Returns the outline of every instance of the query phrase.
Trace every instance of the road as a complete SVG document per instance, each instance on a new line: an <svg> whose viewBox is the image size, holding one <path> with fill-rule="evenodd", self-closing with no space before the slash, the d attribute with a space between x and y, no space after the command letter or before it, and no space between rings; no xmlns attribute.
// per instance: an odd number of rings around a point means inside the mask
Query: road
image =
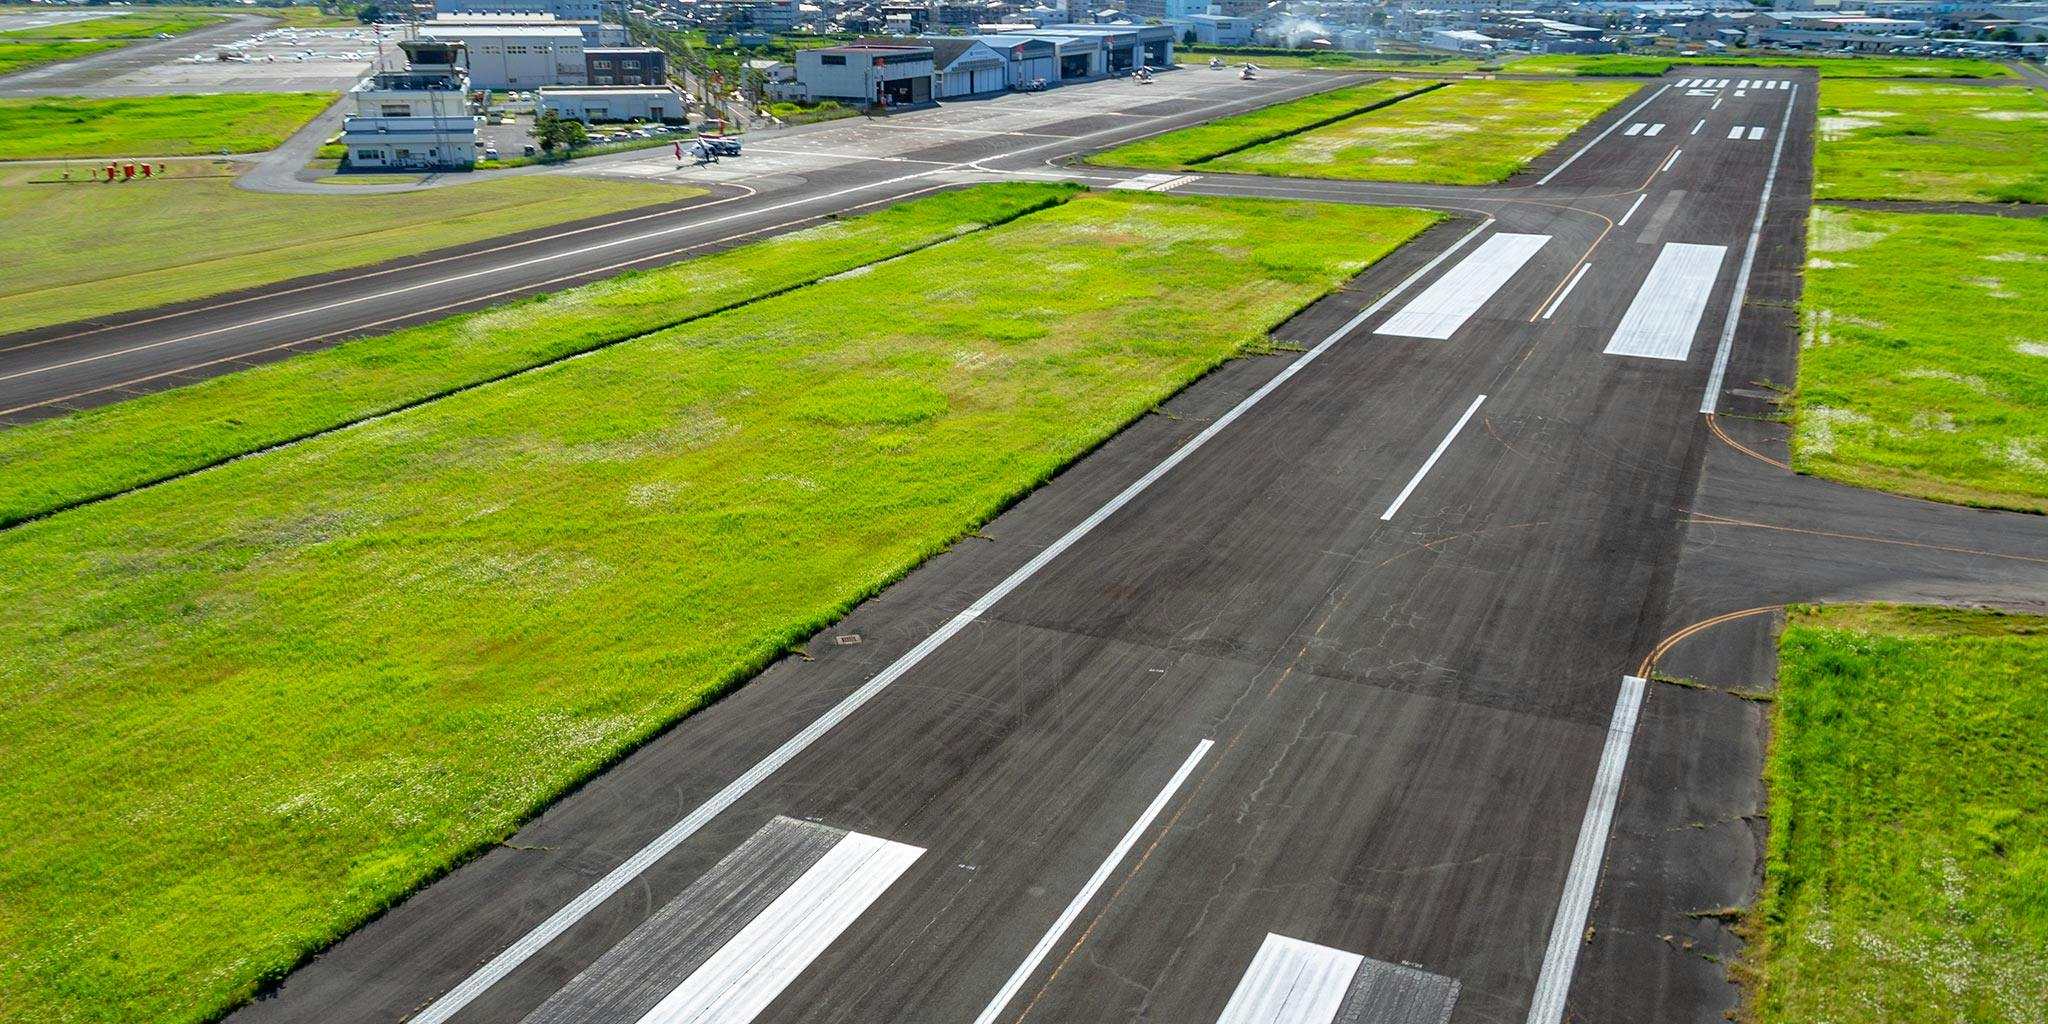
<svg viewBox="0 0 2048 1024"><path fill-rule="evenodd" d="M1811 73L1728 69L1725 86L1654 82L1505 186L1473 189L1078 171L1100 185L1430 206L1459 214L1277 331L1303 350L1233 363L1202 380L954 549L931 561L760 677L651 742L490 851L359 930L231 1018L235 1021L1166 1021L1385 1022L1721 1021L1735 994L1709 953L1733 941L1683 912L1744 901L1757 869L1758 705L1722 694L1646 683L1659 641L1690 622L1794 599L1958 593L1975 586L2036 604L2048 590L2048 533L2037 519L1948 508L1805 481L1784 471L1777 425L1739 418L1768 407L1758 380L1789 380L1815 106ZM1072 173L1046 160L1205 115L1198 80L1154 116L1090 115L954 141L940 123L930 146L874 157L877 132L915 133L921 121L794 134L774 146L801 187L753 178L754 195L677 214L606 260L960 180ZM1738 685L1768 666L1767 611L1674 646L1665 663ZM592 173L678 174L646 161L593 167ZM181 332L250 316L198 311ZM249 304L276 315L306 301L283 295ZM1698 951L1663 936L1696 929Z"/></svg>

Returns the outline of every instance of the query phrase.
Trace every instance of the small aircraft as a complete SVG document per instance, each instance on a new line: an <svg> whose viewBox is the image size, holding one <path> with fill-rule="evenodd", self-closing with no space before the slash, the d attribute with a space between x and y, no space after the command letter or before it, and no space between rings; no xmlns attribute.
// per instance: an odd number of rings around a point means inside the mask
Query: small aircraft
<svg viewBox="0 0 2048 1024"><path fill-rule="evenodd" d="M1258 69L1256 65L1248 62L1242 66L1240 73L1240 80L1250 81L1256 79Z"/></svg>
<svg viewBox="0 0 2048 1024"><path fill-rule="evenodd" d="M1134 77L1138 85L1148 85L1153 84L1153 74L1150 68L1144 65L1139 65L1134 72Z"/></svg>
<svg viewBox="0 0 2048 1024"><path fill-rule="evenodd" d="M1211 70L1223 70L1226 66L1224 60L1219 56L1212 57L1208 65Z"/></svg>

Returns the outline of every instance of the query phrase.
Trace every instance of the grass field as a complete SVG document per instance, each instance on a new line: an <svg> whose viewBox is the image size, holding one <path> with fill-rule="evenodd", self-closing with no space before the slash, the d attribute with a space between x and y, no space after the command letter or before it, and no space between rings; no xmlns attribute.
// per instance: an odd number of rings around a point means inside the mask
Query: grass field
<svg viewBox="0 0 2048 1024"><path fill-rule="evenodd" d="M1308 128L1429 87L1431 83L1408 80L1382 80L1324 93L1146 139L1087 158L1085 162L1104 166L1185 168L1217 156Z"/></svg>
<svg viewBox="0 0 2048 1024"><path fill-rule="evenodd" d="M0 99L0 161L68 157L175 156L231 152L238 153L271 150L337 99L334 93L253 93L249 94L183 95L89 99L74 97Z"/></svg>
<svg viewBox="0 0 2048 1024"><path fill-rule="evenodd" d="M1806 330L1799 362L1794 463L1800 472L1945 501L2048 513L2048 221L1989 217L1869 213L1822 206L1813 209L1802 316Z"/></svg>
<svg viewBox="0 0 2048 1024"><path fill-rule="evenodd" d="M226 12L214 13L191 10L159 10L148 8L137 8L128 13L24 29L9 29L7 17L0 15L0 38L13 39L91 40L136 39L152 37L160 33L175 35L224 21Z"/></svg>
<svg viewBox="0 0 2048 1024"><path fill-rule="evenodd" d="M1980 201L1985 202L2048 202L2048 96L2030 89L1835 81L1821 84L1815 171L1816 198Z"/></svg>
<svg viewBox="0 0 2048 1024"><path fill-rule="evenodd" d="M1614 54L1610 55L1539 55L1515 60L1504 69L1516 73L1547 73L1598 76L1633 75L1661 75L1675 68L1682 72L1689 67L1743 67L1814 68L1822 78L1988 78L2011 77L2011 69L1991 61L1958 58L1777 56L1763 55L1719 55L1709 58L1682 58L1667 56Z"/></svg>
<svg viewBox="0 0 2048 1024"><path fill-rule="evenodd" d="M0 40L0 76L43 65L70 60L125 45L116 41L90 42L11 42Z"/></svg>
<svg viewBox="0 0 2048 1024"><path fill-rule="evenodd" d="M1450 184L1487 184L1502 180L1637 89L1630 83L1565 80L1555 82L1485 80L1463 81L1358 117L1204 162L1208 171Z"/></svg>
<svg viewBox="0 0 2048 1024"><path fill-rule="evenodd" d="M2048 1000L2048 756L2048 619L1942 609L1851 607L1792 610L1781 643L1775 733L1768 760L1770 827L1764 895L1748 958L1754 1005L1745 1019L1764 1024L2038 1024Z"/></svg>
<svg viewBox="0 0 2048 1024"><path fill-rule="evenodd" d="M749 674L964 533L1208 369L1264 339L1265 331L1439 218L1423 211L1172 196L1091 193L1004 226L380 420L0 533L0 701L0 833L10 837L0 868L0 1021L202 1021L466 855L506 837L517 823L616 755Z"/></svg>
<svg viewBox="0 0 2048 1024"><path fill-rule="evenodd" d="M576 178L508 178L413 193L380 195L273 195L235 189L228 173L203 163L171 164L173 175L148 181L27 185L42 170L0 168L0 221L7 223L13 255L0 282L0 333L203 297L304 275L354 267L437 248L641 206L682 200L698 193L666 186Z"/></svg>
<svg viewBox="0 0 2048 1024"><path fill-rule="evenodd" d="M169 477L687 320L914 250L1065 200L1075 189L1066 185L1002 184L933 196L858 218L839 220L734 250L382 335L145 397L0 432L0 526Z"/></svg>

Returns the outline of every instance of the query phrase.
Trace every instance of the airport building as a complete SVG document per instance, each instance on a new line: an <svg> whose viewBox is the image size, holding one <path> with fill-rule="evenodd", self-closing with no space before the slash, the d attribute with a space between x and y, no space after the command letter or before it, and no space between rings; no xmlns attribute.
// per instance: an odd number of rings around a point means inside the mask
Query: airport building
<svg viewBox="0 0 2048 1024"><path fill-rule="evenodd" d="M600 21L602 9L600 0L434 0L433 8L436 15L544 15L563 20L583 20Z"/></svg>
<svg viewBox="0 0 2048 1024"><path fill-rule="evenodd" d="M463 44L468 52L470 81L474 88L489 90L528 90L547 86L587 84L584 35L575 27L567 25L446 25L434 21L418 27L421 39Z"/></svg>
<svg viewBox="0 0 2048 1024"><path fill-rule="evenodd" d="M479 119L469 101L471 87L464 65L462 44L408 39L399 43L408 60L407 70L379 72L357 84L349 95L354 111L346 115L341 140L350 169L443 169L475 166Z"/></svg>
<svg viewBox="0 0 2048 1024"><path fill-rule="evenodd" d="M656 47L603 47L585 49L586 81L589 86L622 86L665 85L669 81L666 68L666 54Z"/></svg>
<svg viewBox="0 0 2048 1024"><path fill-rule="evenodd" d="M548 87L535 92L537 110L552 110L562 117L590 123L637 121L679 123L684 120L687 110L685 97L674 87L667 85L650 86Z"/></svg>
<svg viewBox="0 0 2048 1024"><path fill-rule="evenodd" d="M932 101L935 50L932 46L905 44L859 44L805 49L797 54L797 88L808 101L829 99L860 104L879 102L894 106L914 105Z"/></svg>

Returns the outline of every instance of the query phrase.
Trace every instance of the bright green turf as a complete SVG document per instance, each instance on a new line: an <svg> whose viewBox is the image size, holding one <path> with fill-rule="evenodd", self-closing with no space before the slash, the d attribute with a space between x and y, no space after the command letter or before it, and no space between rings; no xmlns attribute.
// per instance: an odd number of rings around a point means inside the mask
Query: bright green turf
<svg viewBox="0 0 2048 1024"><path fill-rule="evenodd" d="M1781 643L1777 721L1769 759L1770 831L1760 934L1751 945L1756 1024L2032 1024L2048 1005L2048 780L2048 619L1951 610L1877 607L1793 609Z"/></svg>
<svg viewBox="0 0 2048 1024"><path fill-rule="evenodd" d="M26 29L10 29L6 16L0 16L0 39L70 39L87 40L136 39L152 37L160 33L175 35L224 21L226 12L208 13L190 10L154 10L138 8L128 13Z"/></svg>
<svg viewBox="0 0 2048 1024"><path fill-rule="evenodd" d="M68 157L132 157L254 152L272 149L337 99L335 93L243 93L90 99L75 97L0 99L0 161Z"/></svg>
<svg viewBox="0 0 2048 1024"><path fill-rule="evenodd" d="M1411 80L1382 80L1336 90L1188 128L1125 145L1088 158L1086 162L1105 166L1185 168L1228 151L1253 145L1429 87L1430 83Z"/></svg>
<svg viewBox="0 0 2048 1024"><path fill-rule="evenodd" d="M1998 78L2012 76L2011 69L1991 61L1952 58L1852 57L1839 58L1756 55L1722 55L1700 58L1681 58L1670 56L1612 54L1608 55L1541 55L1517 59L1505 67L1508 72L1569 74L1594 76L1661 75L1671 70L1698 67L1738 68L1743 67L1814 68L1822 78Z"/></svg>
<svg viewBox="0 0 2048 1024"><path fill-rule="evenodd" d="M55 166L0 168L0 222L8 226L6 272L0 275L0 333L195 299L310 274L344 269L571 220L688 198L699 192L652 184L557 177L518 177L401 194L274 195L234 188L230 169L202 162L170 163L170 176L144 181L23 186L29 178L49 177ZM82 179L90 165L80 164L73 171Z"/></svg>
<svg viewBox="0 0 2048 1024"><path fill-rule="evenodd" d="M642 273L630 273L567 291L370 338L161 393L3 431L0 437L0 526L159 480L619 340L659 329L1004 221L1072 195L1070 185L1000 184L934 196L864 217L834 222L730 251Z"/></svg>
<svg viewBox="0 0 2048 1024"><path fill-rule="evenodd" d="M1833 81L1821 84L1814 190L1817 198L1981 201L2048 203L2048 97L2029 89L1920 84Z"/></svg>
<svg viewBox="0 0 2048 1024"><path fill-rule="evenodd" d="M71 60L94 53L117 48L126 44L118 41L72 42L11 42L0 40L0 76L43 65Z"/></svg>
<svg viewBox="0 0 2048 1024"><path fill-rule="evenodd" d="M0 893L0 1021L205 1020L464 856L501 839L548 801L969 531L1137 416L1440 217L1411 209L1099 193L887 263L320 438L0 533L0 802Z"/></svg>
<svg viewBox="0 0 2048 1024"><path fill-rule="evenodd" d="M1220 172L1454 184L1484 184L1506 180L1531 160L1637 89L1632 83L1567 80L1553 81L1466 80L1376 111L1205 162L1203 169Z"/></svg>
<svg viewBox="0 0 2048 1024"><path fill-rule="evenodd" d="M1820 206L1812 212L1803 314L1805 333L1799 364L1794 464L1802 472L1939 500L2048 512L2048 220L1852 211Z"/></svg>

